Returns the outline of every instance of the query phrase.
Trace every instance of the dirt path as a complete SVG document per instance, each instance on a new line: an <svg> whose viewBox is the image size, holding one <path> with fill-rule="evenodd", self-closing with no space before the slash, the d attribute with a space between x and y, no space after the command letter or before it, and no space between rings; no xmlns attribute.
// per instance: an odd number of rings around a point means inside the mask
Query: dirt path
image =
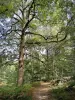
<svg viewBox="0 0 75 100"><path fill-rule="evenodd" d="M33 92L33 100L54 100L50 98L52 98L52 97L50 93L50 83L46 83L42 82L40 86L36 88L35 89Z"/></svg>

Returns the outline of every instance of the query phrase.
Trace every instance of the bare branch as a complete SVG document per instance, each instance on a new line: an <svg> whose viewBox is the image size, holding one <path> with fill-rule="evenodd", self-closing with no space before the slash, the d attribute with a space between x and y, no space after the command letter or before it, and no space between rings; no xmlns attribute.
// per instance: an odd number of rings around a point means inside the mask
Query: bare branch
<svg viewBox="0 0 75 100"><path fill-rule="evenodd" d="M23 21L21 17L16 13L13 13L22 21Z"/></svg>
<svg viewBox="0 0 75 100"><path fill-rule="evenodd" d="M15 17L14 17L12 18L14 19L19 22L21 21L17 18Z"/></svg>

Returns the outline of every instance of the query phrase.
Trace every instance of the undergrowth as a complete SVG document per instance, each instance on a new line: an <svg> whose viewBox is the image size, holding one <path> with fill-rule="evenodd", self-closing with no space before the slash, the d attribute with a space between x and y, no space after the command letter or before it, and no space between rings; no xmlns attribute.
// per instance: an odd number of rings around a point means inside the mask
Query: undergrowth
<svg viewBox="0 0 75 100"><path fill-rule="evenodd" d="M57 89L53 89L52 92L53 96L55 99L56 100L75 100L75 89L71 90L70 90L67 88L59 88Z"/></svg>
<svg viewBox="0 0 75 100"><path fill-rule="evenodd" d="M9 86L1 86L0 89L0 100L32 100L32 97L30 91L32 89L32 85L28 84L25 84L25 85L21 87Z"/></svg>

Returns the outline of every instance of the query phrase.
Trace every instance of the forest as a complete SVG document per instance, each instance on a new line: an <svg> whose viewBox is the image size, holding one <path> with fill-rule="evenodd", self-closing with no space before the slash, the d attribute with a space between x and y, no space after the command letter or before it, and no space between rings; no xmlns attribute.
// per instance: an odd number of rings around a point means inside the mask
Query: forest
<svg viewBox="0 0 75 100"><path fill-rule="evenodd" d="M0 1L0 100L75 100L75 0L4 0Z"/></svg>

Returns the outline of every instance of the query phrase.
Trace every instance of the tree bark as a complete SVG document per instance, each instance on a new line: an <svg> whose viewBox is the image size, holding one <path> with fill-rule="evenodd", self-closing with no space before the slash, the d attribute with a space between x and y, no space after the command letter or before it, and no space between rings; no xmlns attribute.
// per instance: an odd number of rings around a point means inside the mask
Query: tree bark
<svg viewBox="0 0 75 100"><path fill-rule="evenodd" d="M21 24L21 27L22 27L22 34L21 33L20 50L19 50L19 66L18 66L18 80L17 80L18 86L22 86L24 80L24 52L25 51L24 48L25 48L25 40L24 40L25 32L28 27L29 24L33 20L35 14L32 15L32 18L30 19L30 17L31 16L30 13L32 9L32 6L33 6L34 0L31 5L30 5L29 10L27 10L28 13L27 14L28 17L26 18L27 22L25 23L25 17L24 14L26 9L24 10L24 5L22 5L22 10L21 10L21 13L22 13L22 24ZM23 4L24 2L22 2ZM35 7L34 8L35 8ZM35 10L35 9L34 9Z"/></svg>
<svg viewBox="0 0 75 100"><path fill-rule="evenodd" d="M24 33L22 32L20 43L19 58L19 62L18 71L18 78L17 83L18 81L18 86L24 85L23 84L24 78L24 44L25 46L24 41Z"/></svg>

